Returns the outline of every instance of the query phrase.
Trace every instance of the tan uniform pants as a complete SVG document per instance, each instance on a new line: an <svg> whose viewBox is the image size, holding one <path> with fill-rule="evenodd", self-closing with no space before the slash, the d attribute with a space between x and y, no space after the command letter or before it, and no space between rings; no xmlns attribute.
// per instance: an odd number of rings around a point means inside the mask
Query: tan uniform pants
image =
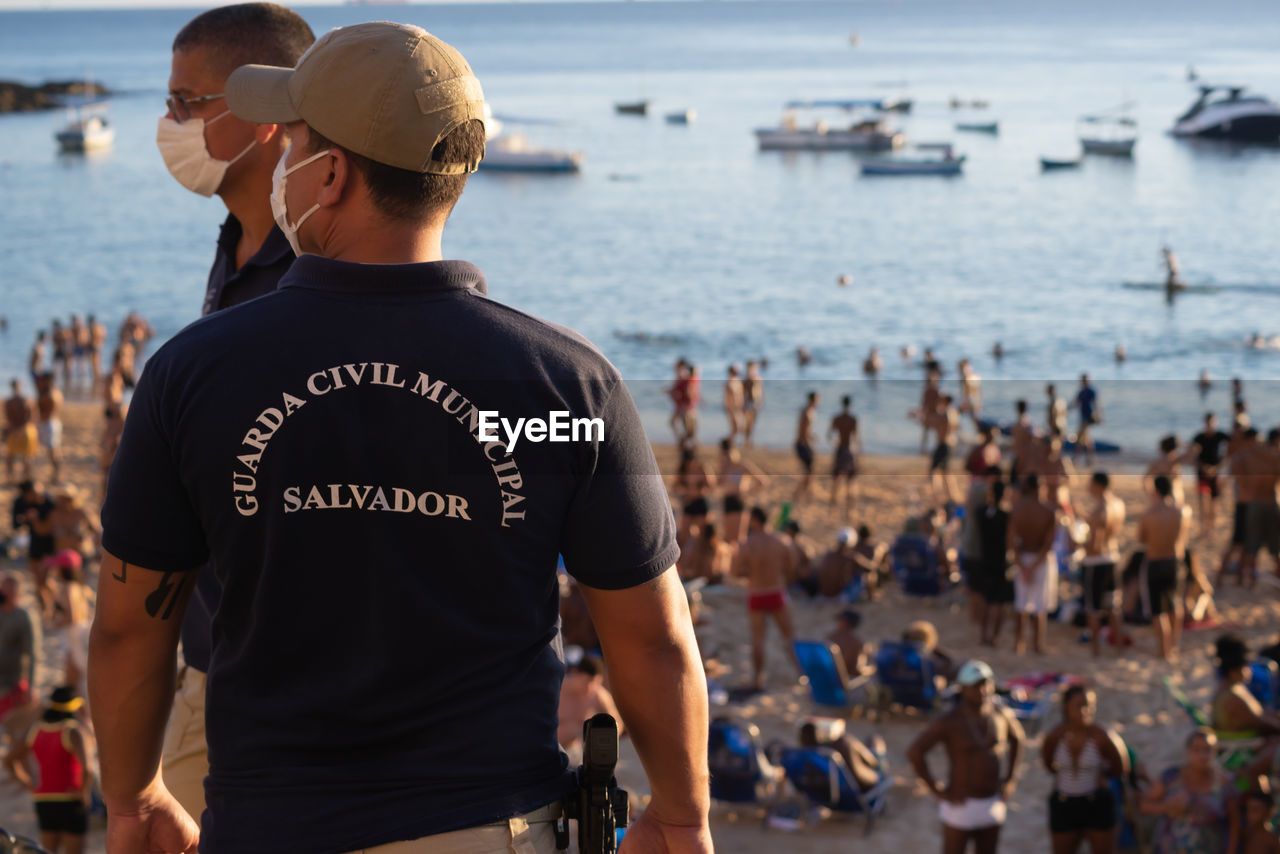
<svg viewBox="0 0 1280 854"><path fill-rule="evenodd" d="M348 854L559 854L555 844L553 822L562 814L562 804L558 802L527 814L492 824L364 849Z"/></svg>
<svg viewBox="0 0 1280 854"><path fill-rule="evenodd" d="M204 780L209 770L205 732L205 698L206 678L205 674L184 665L179 672L173 707L165 734L162 762L162 777L166 786L183 808L199 823L205 808Z"/></svg>

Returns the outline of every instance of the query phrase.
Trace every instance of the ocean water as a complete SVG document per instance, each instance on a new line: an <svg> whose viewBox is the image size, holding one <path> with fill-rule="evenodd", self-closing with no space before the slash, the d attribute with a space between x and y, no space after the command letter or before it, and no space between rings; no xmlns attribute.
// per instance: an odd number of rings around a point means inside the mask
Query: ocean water
<svg viewBox="0 0 1280 854"><path fill-rule="evenodd" d="M655 438L666 436L663 390L677 356L699 363L705 375L708 439L720 436L718 384L727 364L761 356L770 360L763 440L787 445L803 392L821 387L829 411L840 394L854 393L870 450L909 450L919 437L902 419L919 392L920 365L898 359L901 346L934 347L954 388L954 362L967 354L985 380L988 409L1002 416L1024 394L1038 414L1046 380L1069 390L1082 370L1099 379L1106 421L1102 438L1145 449L1159 432L1190 434L1205 407L1227 414L1226 377L1243 376L1255 419L1269 425L1280 413L1265 384L1280 368L1280 350L1248 346L1250 334L1280 335L1280 150L1186 143L1163 132L1195 97L1185 69L1280 98L1280 13L1272 0L1077 2L902 0L895 2L671 2L301 7L315 30L383 17L420 24L458 46L471 61L497 114L539 120L522 128L536 144L584 150L586 170L578 176L475 175L445 234L446 253L481 265L495 297L585 333L632 382ZM0 340L0 376L20 372L33 334L53 317L92 312L114 325L132 307L145 313L165 337L196 317L223 206L180 189L167 174L152 141L166 85L171 37L195 10L0 13L0 78L31 82L90 74L118 92L109 109L118 134L114 150L92 157L57 155L52 135L65 118L59 113L0 116L0 311L10 323ZM969 159L960 178L861 179L853 154L759 153L751 130L776 123L787 100L886 95L913 97L914 113L892 119L914 141L952 140ZM1037 157L1073 153L1077 115L1133 100L1141 134L1133 161L1090 157L1080 171L1041 175ZM1166 305L1159 291L1124 286L1161 281L1158 248L1166 240L1177 249L1189 280L1220 286ZM878 384L862 380L860 364L871 345L882 348L886 368ZM1000 120L997 137L956 133L955 120ZM649 118L618 116L611 104L646 97L655 102ZM945 103L951 95L989 100L988 111L954 113ZM663 123L662 113L687 108L699 114L689 128ZM1219 382L1205 398L1193 386L1203 369ZM803 369L792 355L803 344L815 359ZM1000 363L988 354L997 339L1008 353ZM1112 359L1117 343L1128 348L1125 364Z"/></svg>

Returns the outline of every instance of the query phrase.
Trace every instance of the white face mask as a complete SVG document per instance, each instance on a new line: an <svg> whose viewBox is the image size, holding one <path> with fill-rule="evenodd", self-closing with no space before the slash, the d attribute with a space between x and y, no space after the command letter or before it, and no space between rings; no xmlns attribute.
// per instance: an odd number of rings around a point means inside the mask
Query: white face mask
<svg viewBox="0 0 1280 854"><path fill-rule="evenodd" d="M286 149L277 163L273 176L273 184L270 202L274 220L288 241L296 256L303 254L300 248L297 234L300 227L320 206L318 202L314 204L290 226L285 197L287 176L301 168L331 153L332 149L323 150L286 169L285 162L290 149Z"/></svg>
<svg viewBox="0 0 1280 854"><path fill-rule="evenodd" d="M203 119L192 118L180 123L167 117L161 117L158 122L156 142L165 164L172 176L183 186L193 192L209 198L217 191L228 168L248 153L257 143L256 139L230 161L217 160L208 153L204 137L204 128L229 114L225 112L206 123Z"/></svg>

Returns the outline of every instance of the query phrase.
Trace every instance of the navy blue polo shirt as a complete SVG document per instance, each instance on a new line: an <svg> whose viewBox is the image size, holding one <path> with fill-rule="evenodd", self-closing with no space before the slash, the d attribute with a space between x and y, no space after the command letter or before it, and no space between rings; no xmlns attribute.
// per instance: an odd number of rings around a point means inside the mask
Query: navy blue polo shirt
<svg viewBox="0 0 1280 854"><path fill-rule="evenodd" d="M130 564L182 574L209 561L223 590L213 623L206 715L210 763L201 852L342 852L482 824L529 811L566 794L572 782L556 740L558 695L564 667L558 648L557 554L581 583L606 590L645 584L674 563L678 553L669 503L633 401L614 367L582 337L486 298L481 271L463 262L367 267L304 255L270 295L193 323L155 353L135 392L103 509L103 547ZM479 412L495 411L510 422L568 411L572 418L600 418L604 429L566 443L481 438ZM179 578L170 577L151 602L161 614Z"/></svg>
<svg viewBox="0 0 1280 854"><path fill-rule="evenodd" d="M258 251L240 269L236 267L237 248L243 232L241 224L233 214L229 214L221 227L209 276L201 314L206 315L256 298L274 290L295 259L292 249L280 229L274 225ZM220 595L220 588L214 574L203 569L198 576L195 592L190 600L181 631L184 661L191 667L202 672L208 671L211 648L210 636L212 617Z"/></svg>

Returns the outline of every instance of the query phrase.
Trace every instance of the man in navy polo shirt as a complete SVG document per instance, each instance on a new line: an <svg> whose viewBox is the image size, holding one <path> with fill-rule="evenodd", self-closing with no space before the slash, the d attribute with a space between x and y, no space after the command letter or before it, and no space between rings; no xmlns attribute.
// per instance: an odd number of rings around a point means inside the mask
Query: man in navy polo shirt
<svg viewBox="0 0 1280 854"><path fill-rule="evenodd" d="M173 41L166 115L158 121L157 144L173 177L187 189L204 196L218 194L229 211L220 231L202 305L204 315L252 300L273 291L296 257L275 222L269 201L273 170L288 145L283 125L250 123L232 115L225 102L226 79L240 65L253 62L292 66L315 40L309 25L295 12L273 3L248 3L214 8L195 17L180 30ZM200 569L181 632L183 664L164 746L163 767L164 782L186 810L198 821L204 809L203 781L208 769L204 728L205 680L210 658L211 615L216 609L221 589L211 568Z"/></svg>
<svg viewBox="0 0 1280 854"><path fill-rule="evenodd" d="M192 324L153 355L136 392L103 511L105 560L91 647L91 695L100 747L110 854L165 850L206 852L554 851L551 823L573 783L556 741L558 692L564 668L557 638L557 554L581 585L600 636L616 700L650 779L652 801L624 839L623 852L709 852L706 685L674 563L678 553L669 503L633 402L616 370L585 339L484 297L478 268L439 259L443 224L483 153L483 93L461 54L417 27L373 22L332 31L290 69L249 66L228 79L227 103L243 120L287 124L292 144L277 167L272 197L276 220L300 257L272 295ZM213 624L207 715L210 767L204 823L200 831L168 793L157 771L179 625L190 593L192 569L210 562L224 590ZM545 441L547 431L527 427L519 441L480 429L490 412L509 424L566 413L604 426L568 442Z"/></svg>

